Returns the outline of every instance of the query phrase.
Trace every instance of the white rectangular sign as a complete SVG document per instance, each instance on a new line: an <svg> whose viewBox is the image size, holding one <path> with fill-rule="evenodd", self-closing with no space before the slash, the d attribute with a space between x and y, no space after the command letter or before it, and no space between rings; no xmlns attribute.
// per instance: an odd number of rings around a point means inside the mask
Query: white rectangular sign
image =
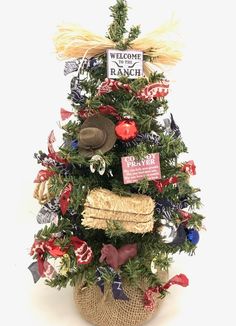
<svg viewBox="0 0 236 326"><path fill-rule="evenodd" d="M122 51L114 49L111 49L107 50L107 77L113 79L117 79L123 76L125 76L131 79L135 79L143 76L143 53L142 51L138 51L132 50Z"/></svg>

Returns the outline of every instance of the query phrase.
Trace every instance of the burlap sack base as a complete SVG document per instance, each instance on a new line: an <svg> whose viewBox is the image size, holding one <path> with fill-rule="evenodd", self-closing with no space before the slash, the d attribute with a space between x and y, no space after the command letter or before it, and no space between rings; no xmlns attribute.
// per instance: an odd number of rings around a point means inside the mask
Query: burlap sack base
<svg viewBox="0 0 236 326"><path fill-rule="evenodd" d="M88 287L81 287L81 284L77 284L74 290L74 300L82 317L93 325L100 326L135 326L142 325L147 321L151 319L157 311L163 299L158 298L158 294L153 296L156 304L154 311L150 312L144 308L144 292L139 288L131 286L125 281L123 281L123 288L129 299L129 301L114 300L110 289L105 289L105 294L103 295L99 287L95 285ZM162 272L162 281L166 282L168 278L168 272Z"/></svg>

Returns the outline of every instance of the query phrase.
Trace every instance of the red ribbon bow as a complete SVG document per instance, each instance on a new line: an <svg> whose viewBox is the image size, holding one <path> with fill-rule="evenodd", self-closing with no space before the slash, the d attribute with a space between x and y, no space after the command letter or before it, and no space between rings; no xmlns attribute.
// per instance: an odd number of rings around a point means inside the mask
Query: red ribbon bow
<svg viewBox="0 0 236 326"><path fill-rule="evenodd" d="M196 167L193 160L191 160L187 162L182 166L181 171L183 171L189 174L190 175L196 175Z"/></svg>
<svg viewBox="0 0 236 326"><path fill-rule="evenodd" d="M46 276L48 267L48 263L46 264L45 265L44 254L47 253L54 257L59 257L63 256L66 252L62 250L59 246L54 244L55 240L55 237L51 239L46 241L36 240L34 242L30 252L30 256L36 254L37 256L38 266L38 270L41 277L42 277Z"/></svg>
<svg viewBox="0 0 236 326"><path fill-rule="evenodd" d="M116 90L122 89L126 90L128 92L132 92L130 85L121 83L121 82L114 80L106 78L104 82L102 82L100 86L98 88L98 96L100 96L109 93L113 91L118 91Z"/></svg>
<svg viewBox="0 0 236 326"><path fill-rule="evenodd" d="M61 108L60 111L61 118L63 121L71 117L72 114L73 116L73 112L68 111L63 108Z"/></svg>
<svg viewBox="0 0 236 326"><path fill-rule="evenodd" d="M54 133L54 131L52 130L48 137L48 150L49 154L48 156L56 161L60 163L64 163L64 164L68 163L67 160L64 159L59 156L58 153L56 153L54 149L53 144L56 140Z"/></svg>
<svg viewBox="0 0 236 326"><path fill-rule="evenodd" d="M60 196L59 202L60 204L60 208L63 215L67 212L69 206L70 200L70 195L72 191L73 188L71 183L70 184L69 182L63 190Z"/></svg>
<svg viewBox="0 0 236 326"><path fill-rule="evenodd" d="M114 116L117 120L121 120L121 116L118 114L116 109L110 105L102 105L104 106L100 106L98 109L101 114L108 114Z"/></svg>
<svg viewBox="0 0 236 326"><path fill-rule="evenodd" d="M167 96L169 92L169 84L167 81L163 81L161 82L153 83L146 86L144 88L137 92L136 97L144 101L151 101L154 99Z"/></svg>
<svg viewBox="0 0 236 326"><path fill-rule="evenodd" d="M154 183L159 192L162 192L165 186L169 185L170 184L176 184L178 181L178 177L176 176L174 176L167 179L163 180L154 180Z"/></svg>
<svg viewBox="0 0 236 326"><path fill-rule="evenodd" d="M173 284L179 285L183 287L187 287L189 285L189 281L185 274L180 274L173 277L165 284L163 286L151 287L147 289L144 295L144 307L148 310L153 311L155 303L153 297L153 293L155 293L159 292L160 294L167 290L170 286L175 285Z"/></svg>
<svg viewBox="0 0 236 326"><path fill-rule="evenodd" d="M39 183L43 182L47 180L57 172L50 170L40 170L37 175L36 180L35 178L34 183Z"/></svg>
<svg viewBox="0 0 236 326"><path fill-rule="evenodd" d="M178 211L182 218L183 218L182 223L184 223L185 226L188 222L188 221L192 216L191 214L183 210L178 210Z"/></svg>
<svg viewBox="0 0 236 326"><path fill-rule="evenodd" d="M85 120L86 119L95 114L96 114L96 111L92 109L88 108L84 108L86 109L82 109L78 111L78 115L80 118Z"/></svg>
<svg viewBox="0 0 236 326"><path fill-rule="evenodd" d="M93 253L91 247L89 247L85 241L81 240L77 237L76 236L72 236L71 239L71 243L74 248L74 251L77 258L77 263L80 264L87 264L91 262L93 255Z"/></svg>
<svg viewBox="0 0 236 326"><path fill-rule="evenodd" d="M122 119L121 118L121 117L117 112L117 111L113 106L109 105L101 105L98 109L99 113L104 114L112 115L113 116L118 120ZM89 118L91 116L95 115L97 112L93 109L86 108L78 111L78 114L80 118L85 119Z"/></svg>
<svg viewBox="0 0 236 326"><path fill-rule="evenodd" d="M75 236L71 236L70 243L63 251L60 246L54 244L56 239L57 238L53 238L46 241L35 240L30 251L30 255L37 255L38 269L40 276L43 277L47 276L50 271L53 272L52 267L49 263L45 261L45 253L49 253L53 258L64 256L71 246L73 246L75 255L77 259L77 264L87 264L91 262L93 255L92 249L88 246L86 242L82 240Z"/></svg>

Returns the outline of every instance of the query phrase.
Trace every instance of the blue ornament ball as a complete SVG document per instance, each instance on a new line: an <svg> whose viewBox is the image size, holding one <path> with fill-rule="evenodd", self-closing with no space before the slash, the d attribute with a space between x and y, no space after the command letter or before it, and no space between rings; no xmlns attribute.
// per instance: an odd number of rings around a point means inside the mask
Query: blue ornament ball
<svg viewBox="0 0 236 326"><path fill-rule="evenodd" d="M187 235L188 242L189 240L192 244L196 245L199 241L200 235L199 237L199 232L196 230L192 228L191 229L187 229L186 231Z"/></svg>

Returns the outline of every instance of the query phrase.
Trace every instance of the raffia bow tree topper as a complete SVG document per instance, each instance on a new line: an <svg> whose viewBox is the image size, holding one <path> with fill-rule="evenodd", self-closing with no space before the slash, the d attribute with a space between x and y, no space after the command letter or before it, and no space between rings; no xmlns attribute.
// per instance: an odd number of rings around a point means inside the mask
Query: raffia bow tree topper
<svg viewBox="0 0 236 326"><path fill-rule="evenodd" d="M167 96L169 92L169 82L159 68L165 65L174 65L181 57L177 42L169 41L176 23L171 22L140 38L139 26L133 26L128 32L125 27L127 19L127 3L123 0L118 0L110 9L113 20L105 38L73 25L60 26L55 39L56 50L60 59L68 59L63 74L72 76L68 98L68 107L61 109L63 144L55 150L55 139L53 131L49 133L47 150L36 153L35 157L41 166L35 179L36 187L34 195L42 206L36 218L41 225L46 224L36 234L30 253L34 259L29 268L36 283L42 277L49 286L60 288L69 284L75 287L77 301L82 315L94 325L139 325L147 319L157 306L157 297L164 297L171 285L176 284L188 286L188 278L183 274L172 276L169 281L167 277L173 254L183 252L192 255L198 242L203 218L198 212L201 203L197 189L190 184L190 176L196 174L196 167L193 160L181 162L180 155L187 152L180 130L172 115L163 121L162 115L168 111ZM117 310L130 312L129 316L119 313L119 319L111 317L117 314ZM96 292L97 300L88 299ZM114 78L107 77L113 72Z"/></svg>

